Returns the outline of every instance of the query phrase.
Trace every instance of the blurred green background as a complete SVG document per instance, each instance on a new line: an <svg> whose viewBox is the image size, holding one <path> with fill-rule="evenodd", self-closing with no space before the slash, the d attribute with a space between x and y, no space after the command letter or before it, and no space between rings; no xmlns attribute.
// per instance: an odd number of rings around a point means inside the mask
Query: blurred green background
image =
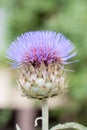
<svg viewBox="0 0 87 130"><path fill-rule="evenodd" d="M6 50L8 46L16 37L25 32L35 30L48 30L60 32L62 33L73 42L76 47L77 52L78 52L76 57L75 58L75 59L79 59L79 62L69 65L68 64L68 68L73 69L76 71L74 72L68 72L68 76L70 81L69 91L68 91L67 95L70 101L68 105L64 107L56 108L55 109L50 115L55 121L63 121L61 122L70 121L76 121L87 126L87 0L0 0L0 12L1 10L0 16L1 20L4 15L4 23L0 23L4 25L3 30L4 28L3 36L3 40L0 33L0 37L3 41L4 38L4 44L3 46L1 42L0 45L2 49L0 47L0 69L2 69L2 65L3 66L7 67L5 61L6 63ZM9 114L1 113L4 115L0 117L0 123L6 123L8 121L4 121L2 117L4 116L6 117L11 116L10 112L7 109L6 112L8 111ZM57 117L55 116L58 115Z"/></svg>

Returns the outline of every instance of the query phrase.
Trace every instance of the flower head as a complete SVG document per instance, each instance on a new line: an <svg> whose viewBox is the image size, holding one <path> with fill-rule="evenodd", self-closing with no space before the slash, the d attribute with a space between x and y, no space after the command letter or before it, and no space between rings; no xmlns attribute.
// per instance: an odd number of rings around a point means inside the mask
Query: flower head
<svg viewBox="0 0 87 130"><path fill-rule="evenodd" d="M18 74L20 74L18 82L22 89L24 95L28 97L29 98L36 98L40 99L50 97L61 94L61 93L65 92L65 91L67 87L66 79L66 75L64 71L63 73L62 67L60 67L60 65L69 64L68 60L75 56L77 52L73 52L75 47L74 46L65 36L60 33L53 32L47 31L35 31L33 32L29 32L25 33L16 39L10 46L7 52L7 57L13 61L12 66L14 67L12 68L17 67L20 73Z"/></svg>
<svg viewBox="0 0 87 130"><path fill-rule="evenodd" d="M56 62L60 64L66 64L70 63L67 61L76 55L76 52L73 52L74 48L74 46L65 36L60 33L53 32L47 31L36 31L34 32L28 32L24 34L19 37L13 42L12 43L9 48L7 53L7 57L13 61L13 67L14 65L17 66L22 64L31 63L32 65L41 64L43 61L46 64L53 63L51 62Z"/></svg>

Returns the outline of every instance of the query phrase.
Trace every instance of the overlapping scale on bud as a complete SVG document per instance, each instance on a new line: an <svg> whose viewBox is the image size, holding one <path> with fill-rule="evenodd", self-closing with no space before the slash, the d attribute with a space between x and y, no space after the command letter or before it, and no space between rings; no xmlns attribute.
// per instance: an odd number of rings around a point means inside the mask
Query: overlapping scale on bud
<svg viewBox="0 0 87 130"><path fill-rule="evenodd" d="M24 65L21 69L20 67L19 73L20 77L18 81L19 85L22 89L23 95L27 97L28 98L32 98L39 99L52 97L63 93L67 90L68 84L67 86L66 75L63 71L57 64L53 63L52 63L47 66L43 63L38 67L33 67L32 64L26 65Z"/></svg>

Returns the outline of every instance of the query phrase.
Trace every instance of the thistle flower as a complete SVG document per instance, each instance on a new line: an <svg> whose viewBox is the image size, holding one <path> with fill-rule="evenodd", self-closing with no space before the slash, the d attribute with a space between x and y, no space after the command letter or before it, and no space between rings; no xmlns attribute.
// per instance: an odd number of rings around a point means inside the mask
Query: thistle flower
<svg viewBox="0 0 87 130"><path fill-rule="evenodd" d="M23 34L14 41L10 46L7 52L7 56L11 61L12 59L12 66L13 68L17 68L19 71L19 78L18 82L22 89L24 95L28 97L29 98L35 98L40 99L50 97L61 94L61 93L65 92L66 88L67 88L66 75L63 69L62 69L65 64L73 63L67 61L76 55L76 52L73 52L75 47L74 46L65 36L60 33L53 32L47 31L35 31L33 32L28 32Z"/></svg>

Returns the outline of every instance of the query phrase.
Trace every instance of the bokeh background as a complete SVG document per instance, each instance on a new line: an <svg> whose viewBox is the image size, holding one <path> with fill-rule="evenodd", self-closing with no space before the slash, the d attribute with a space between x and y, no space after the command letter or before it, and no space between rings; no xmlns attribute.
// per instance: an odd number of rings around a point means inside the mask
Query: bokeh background
<svg viewBox="0 0 87 130"><path fill-rule="evenodd" d="M16 78L16 74L15 70L10 70L9 68L8 61L6 57L6 51L10 43L18 36L25 32L35 30L48 30L55 31L63 33L66 37L70 39L76 47L77 55L74 59L79 59L79 62L66 66L66 68L73 69L76 71L74 72L68 72L69 84L69 90L64 96L60 97L56 97L50 101L49 100L50 116L50 127L57 124L61 122L62 123L69 121L75 121L87 126L87 0L0 0L0 130L15 130L15 123L19 122L19 125L26 130L34 130L33 123L32 123L34 120L36 116L40 116L41 114L40 106L39 101L27 101L27 99L23 98L21 98L20 93L18 96L19 91L17 88ZM36 129L39 130L41 126L41 121Z"/></svg>

